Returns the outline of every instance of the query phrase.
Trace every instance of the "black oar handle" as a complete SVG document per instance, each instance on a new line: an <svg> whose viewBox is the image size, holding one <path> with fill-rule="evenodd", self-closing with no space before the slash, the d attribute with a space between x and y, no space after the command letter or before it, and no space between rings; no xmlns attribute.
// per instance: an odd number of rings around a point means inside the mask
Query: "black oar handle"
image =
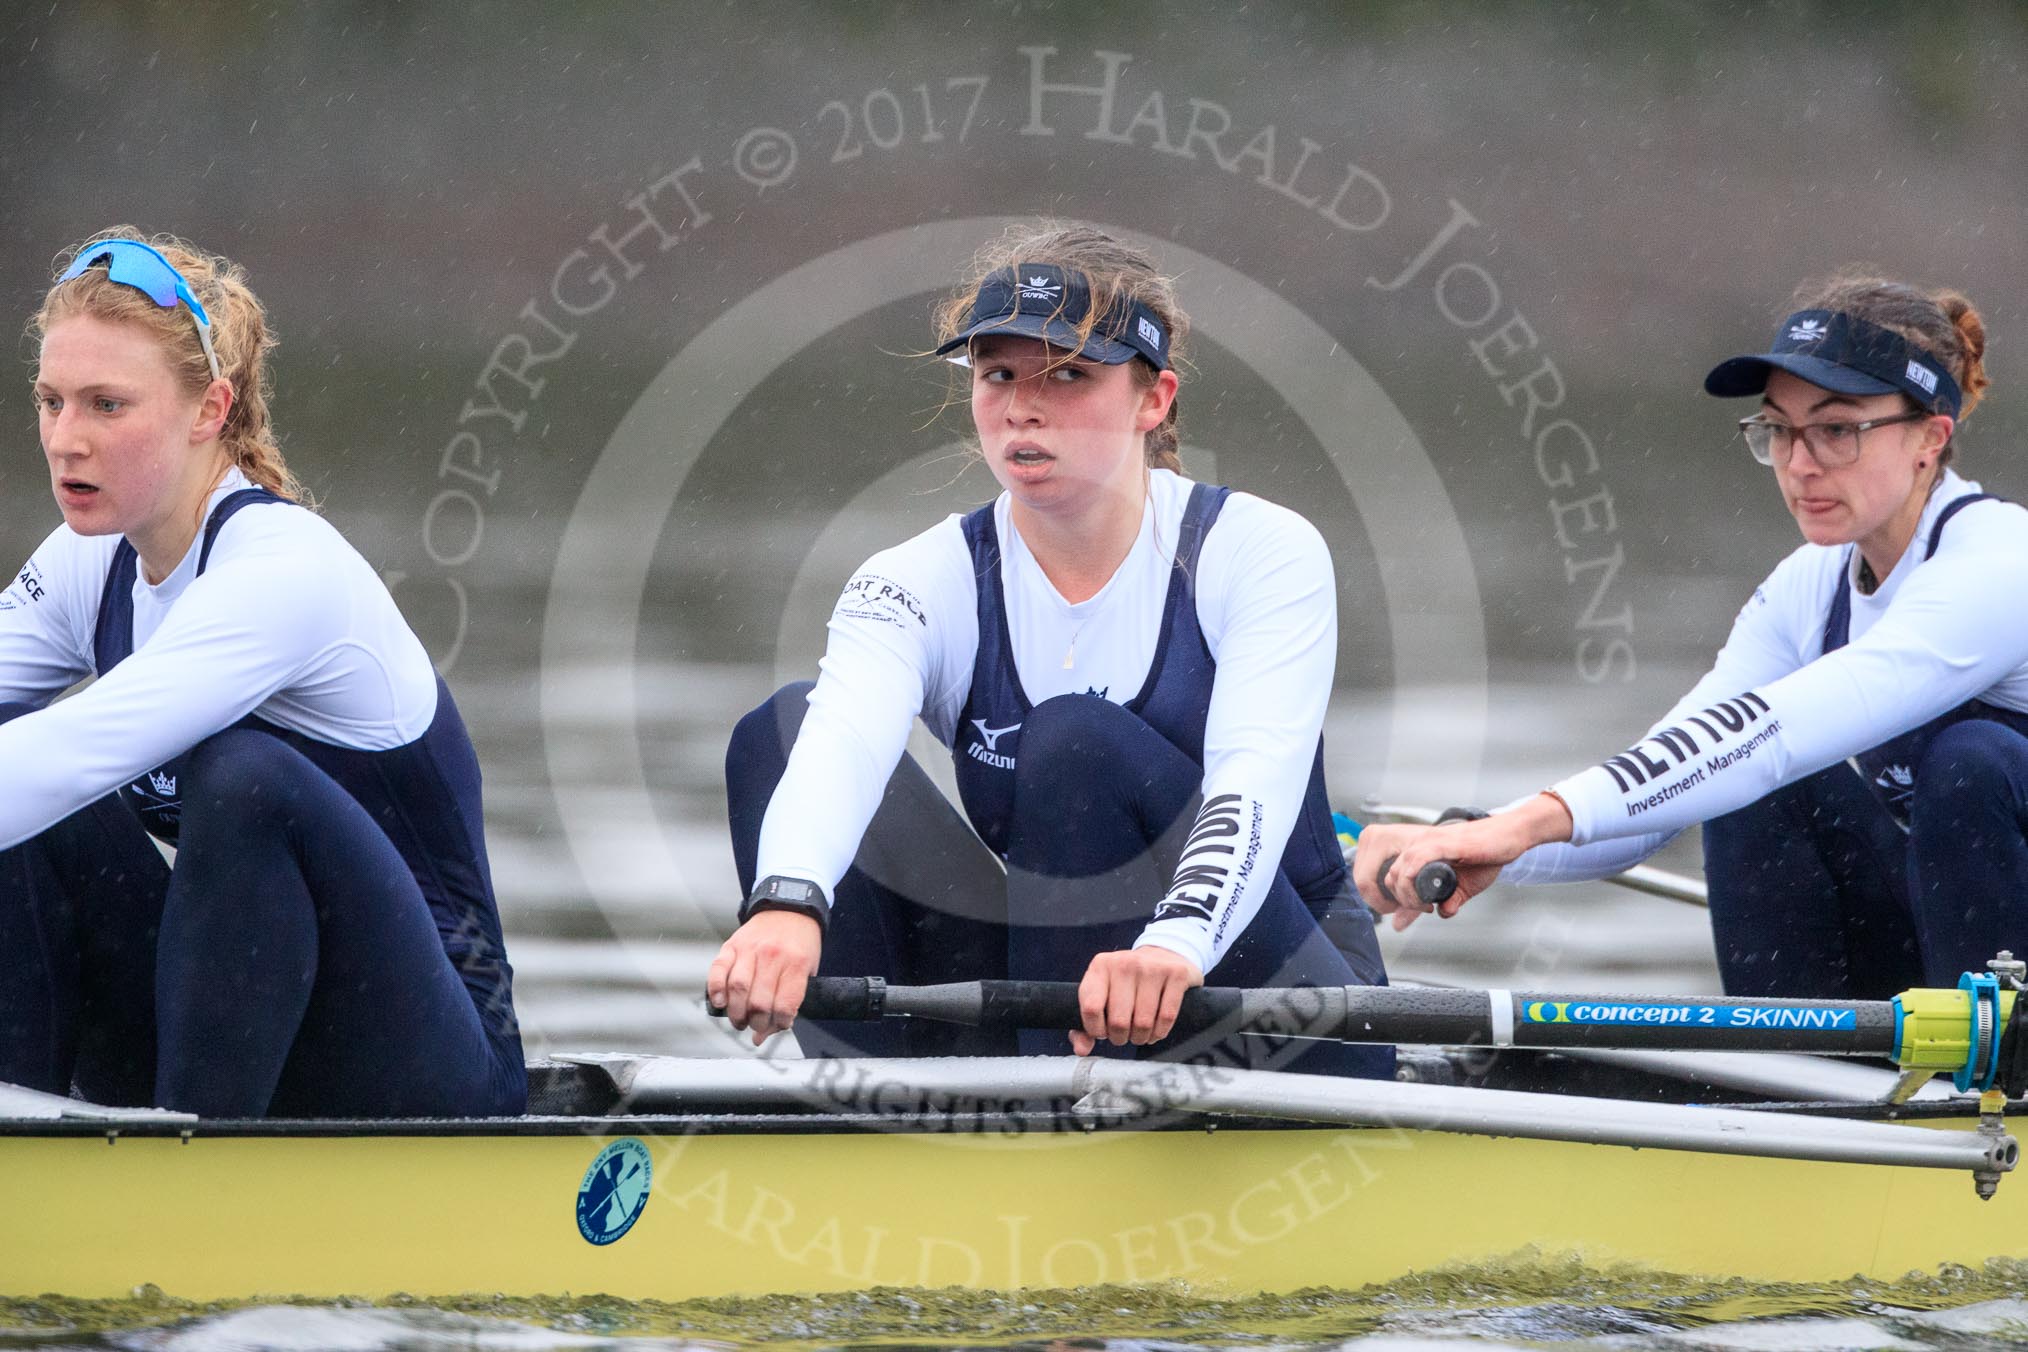
<svg viewBox="0 0 2028 1352"><path fill-rule="evenodd" d="M1426 906L1434 908L1449 900L1457 889L1458 879L1453 865L1446 861L1434 861L1419 870L1413 883L1418 899ZM1398 855L1387 857L1380 870L1384 890L1384 879L1398 859Z"/></svg>
<svg viewBox="0 0 2028 1352"><path fill-rule="evenodd" d="M891 987L879 977L816 977L809 979L797 1018L854 1022L870 1021L888 1017L912 1017L991 1028L1072 1029L1083 1026L1077 984L1068 982L994 980L936 985ZM1185 993L1176 1028L1179 1032L1192 1033L1238 1020L1242 1012L1240 988L1195 988ZM707 1014L723 1018L726 1008L706 1002Z"/></svg>
<svg viewBox="0 0 2028 1352"><path fill-rule="evenodd" d="M798 1018L863 1021L892 1015L923 1018L990 1028L1075 1029L1083 1026L1076 983L999 980L938 986L890 988L879 978L818 978L810 980ZM1242 991L1237 988L1194 988L1185 993L1174 1031L1184 1035L1236 1024L1242 1016Z"/></svg>
<svg viewBox="0 0 2028 1352"><path fill-rule="evenodd" d="M1265 988L1198 987L1184 993L1172 1036L1189 1037L1209 1033L1225 1036L1238 1031L1367 1042L1468 1043L1486 1041L1488 1003L1485 992L1388 988ZM1082 1028L1077 984L1066 982L991 980L924 986L889 986L879 978L815 978L810 983L798 1017L847 1021L906 1016L981 1027L1065 1030Z"/></svg>
<svg viewBox="0 0 2028 1352"><path fill-rule="evenodd" d="M1419 871L1415 883L1418 895L1425 903L1433 908L1450 899L1458 887L1458 880L1454 865L1446 861L1436 861ZM1466 806L1452 806L1443 810L1436 819L1436 825L1481 820L1489 815L1485 810Z"/></svg>

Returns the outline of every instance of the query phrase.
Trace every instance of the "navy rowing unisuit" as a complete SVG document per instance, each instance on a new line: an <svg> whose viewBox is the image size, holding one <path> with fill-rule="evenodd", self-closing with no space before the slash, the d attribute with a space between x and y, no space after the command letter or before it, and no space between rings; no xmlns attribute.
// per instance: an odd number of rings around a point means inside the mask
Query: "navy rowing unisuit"
<svg viewBox="0 0 2028 1352"><path fill-rule="evenodd" d="M1854 997L1895 993L1915 985L1954 987L1961 972L1983 970L1998 948L2028 937L2028 713L1974 696L1929 720L1706 826L1705 847L1718 956L1727 991L1737 994ZM1849 643L1854 598L1851 567L1842 572L1825 623L1823 652L1834 653ZM1971 492L1953 498L1932 515L1920 559L1933 558L1954 515L1991 495Z"/></svg>
<svg viewBox="0 0 2028 1352"><path fill-rule="evenodd" d="M0 763L23 767L0 798L0 985L0 1078L106 1102L151 1104L211 1115L456 1115L521 1112L527 1083L482 831L478 763L453 701L374 572L323 519L251 486L235 471L211 497L205 530L170 577L148 585L126 541L53 532L0 601ZM61 703L49 700L88 672L98 679ZM177 846L172 868L147 836Z"/></svg>

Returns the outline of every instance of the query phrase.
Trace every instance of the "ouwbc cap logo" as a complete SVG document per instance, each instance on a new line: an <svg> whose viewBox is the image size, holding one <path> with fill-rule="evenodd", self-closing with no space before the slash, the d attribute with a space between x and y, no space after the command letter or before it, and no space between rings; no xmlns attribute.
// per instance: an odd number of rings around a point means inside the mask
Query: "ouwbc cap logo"
<svg viewBox="0 0 2028 1352"><path fill-rule="evenodd" d="M1850 313L1816 309L1795 312L1784 320L1768 353L1734 357L1715 366L1704 379L1706 392L1725 398L1764 393L1770 371L1780 369L1834 393L1857 396L1903 393L1930 412L1956 416L1963 402L1957 382L1934 354L1891 331Z"/></svg>
<svg viewBox="0 0 2028 1352"><path fill-rule="evenodd" d="M974 336L1001 333L1037 338L1104 364L1118 365L1139 357L1159 370L1168 369L1166 327L1158 315L1142 302L1121 300L1099 316L1087 338L1078 333L1093 305L1089 280L1081 271L1043 263L1018 263L991 273L982 283L972 306L957 334L934 351L941 357L965 348Z"/></svg>
<svg viewBox="0 0 2028 1352"><path fill-rule="evenodd" d="M1824 321L1813 316L1802 319L1790 327L1785 335L1787 340L1793 342L1811 343L1821 341L1828 333L1828 329Z"/></svg>

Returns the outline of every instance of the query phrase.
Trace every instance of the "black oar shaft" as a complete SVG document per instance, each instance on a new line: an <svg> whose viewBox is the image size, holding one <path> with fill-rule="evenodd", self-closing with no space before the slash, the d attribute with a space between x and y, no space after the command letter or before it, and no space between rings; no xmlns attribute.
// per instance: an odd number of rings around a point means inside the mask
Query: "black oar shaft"
<svg viewBox="0 0 2028 1352"><path fill-rule="evenodd" d="M1202 987L1186 993L1177 1025L1179 1034L1254 1032L1376 1043L1802 1052L1893 1057L1896 1053L1894 1007L1891 1002L1584 995L1387 987L1327 987L1253 990ZM991 981L899 988L863 978L822 978L812 982L800 1012L803 1018L850 1020L898 1016L993 1027L1069 1029L1083 1026L1076 986L1070 983Z"/></svg>

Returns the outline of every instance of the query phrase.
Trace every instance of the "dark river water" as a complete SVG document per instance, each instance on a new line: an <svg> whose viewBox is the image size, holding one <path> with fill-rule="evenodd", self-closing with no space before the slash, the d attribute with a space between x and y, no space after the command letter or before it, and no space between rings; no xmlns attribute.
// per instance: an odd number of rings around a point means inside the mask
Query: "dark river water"
<svg viewBox="0 0 2028 1352"><path fill-rule="evenodd" d="M1251 1348L1424 1352L1542 1348L1716 1352L1963 1352L2028 1346L2028 1307L2018 1270L1950 1274L1905 1282L1803 1287L1698 1282L1649 1274L1603 1274L1551 1263L1533 1266L1462 1270L1409 1279L1388 1290L1307 1291L1280 1298L1216 1298L1173 1289L1090 1288L999 1295L886 1289L833 1297L708 1302L678 1306L635 1304L598 1297L528 1301L474 1298L451 1310L398 1302L385 1307L258 1305L223 1311L179 1309L155 1296L88 1308L55 1301L0 1303L14 1330L0 1329L0 1348L114 1348L145 1352L409 1352L461 1348L523 1352L734 1347L1076 1349Z"/></svg>

